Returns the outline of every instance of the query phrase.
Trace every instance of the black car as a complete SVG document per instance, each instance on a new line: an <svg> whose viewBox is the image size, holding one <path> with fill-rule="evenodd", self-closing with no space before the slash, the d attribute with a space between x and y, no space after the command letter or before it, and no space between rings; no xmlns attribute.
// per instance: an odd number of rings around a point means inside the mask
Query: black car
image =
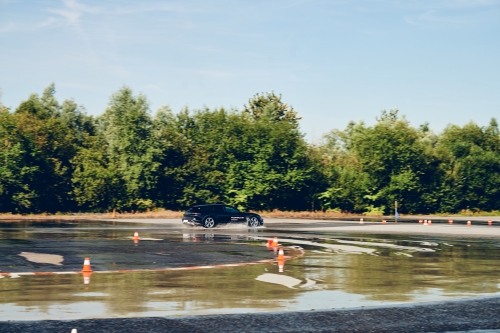
<svg viewBox="0 0 500 333"><path fill-rule="evenodd" d="M235 208L234 207L222 204L209 204L205 205L195 205L186 211L182 219L182 223L193 226L202 226L206 228L212 228L218 224L233 223L245 223L250 227L257 227L263 225L264 222L261 216L255 213L242 212Z"/></svg>

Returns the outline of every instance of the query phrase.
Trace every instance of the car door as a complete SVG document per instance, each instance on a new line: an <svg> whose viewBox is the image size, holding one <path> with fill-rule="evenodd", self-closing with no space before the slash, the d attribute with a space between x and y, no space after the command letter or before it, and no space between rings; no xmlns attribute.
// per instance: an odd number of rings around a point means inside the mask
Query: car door
<svg viewBox="0 0 500 333"><path fill-rule="evenodd" d="M244 214L237 209L231 206L225 206L225 211L229 214L230 218L230 222L234 223L243 222L246 220Z"/></svg>
<svg viewBox="0 0 500 333"><path fill-rule="evenodd" d="M227 212L226 211L223 205L214 205L213 208L213 212L215 216L217 223L229 223L231 219L230 218L230 214Z"/></svg>

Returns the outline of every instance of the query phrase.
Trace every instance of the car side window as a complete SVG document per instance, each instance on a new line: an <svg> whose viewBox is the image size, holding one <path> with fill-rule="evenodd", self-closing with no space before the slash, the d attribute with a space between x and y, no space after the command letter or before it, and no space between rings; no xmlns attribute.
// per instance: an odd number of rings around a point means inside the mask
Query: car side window
<svg viewBox="0 0 500 333"><path fill-rule="evenodd" d="M219 213L223 213L225 211L223 206L213 206L213 211Z"/></svg>
<svg viewBox="0 0 500 333"><path fill-rule="evenodd" d="M229 206L225 206L225 208L226 212L231 213L239 213L239 210L233 207Z"/></svg>

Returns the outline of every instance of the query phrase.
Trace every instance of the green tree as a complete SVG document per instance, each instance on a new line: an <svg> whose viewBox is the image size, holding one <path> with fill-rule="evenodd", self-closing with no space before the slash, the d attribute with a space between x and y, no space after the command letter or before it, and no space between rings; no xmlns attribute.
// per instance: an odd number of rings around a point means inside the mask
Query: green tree
<svg viewBox="0 0 500 333"><path fill-rule="evenodd" d="M76 154L79 146L83 139L85 130L90 131L91 121L87 119L89 123L87 129L74 127L67 120L72 113L84 117L83 112L76 112L76 108L70 108L74 102L64 101L62 110L54 95L56 87L52 83L44 91L41 97L33 93L25 102L24 100L14 112L14 117L17 126L25 137L34 144L37 150L41 152L43 162L38 166L43 174L44 181L42 187L34 190L40 193L39 199L40 203L39 210L51 212L62 210L71 210L76 208L72 195L71 180L73 170L71 161Z"/></svg>
<svg viewBox="0 0 500 333"><path fill-rule="evenodd" d="M448 126L440 137L436 146L436 154L442 162L440 167L445 175L441 187L441 198L440 211L454 212L464 209L471 209L492 210L497 209L500 202L500 139L497 121L492 119L489 126L481 127L472 122L462 127L455 125Z"/></svg>
<svg viewBox="0 0 500 333"><path fill-rule="evenodd" d="M44 178L40 170L40 166L43 162L39 152L31 141L23 135L16 125L16 121L6 108L0 104L0 212L7 212L24 213L32 211L36 211L40 209L38 201L41 195L40 188L41 187L40 180Z"/></svg>

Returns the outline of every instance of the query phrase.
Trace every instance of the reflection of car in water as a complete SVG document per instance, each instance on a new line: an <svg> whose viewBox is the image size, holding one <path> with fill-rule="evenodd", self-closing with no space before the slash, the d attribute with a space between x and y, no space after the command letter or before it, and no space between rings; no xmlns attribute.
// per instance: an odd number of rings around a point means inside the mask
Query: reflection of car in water
<svg viewBox="0 0 500 333"><path fill-rule="evenodd" d="M193 226L202 226L206 228L212 228L218 224L235 223L245 223L250 227L257 227L263 225L264 222L261 216L255 213L242 212L235 208L234 207L222 204L208 204L206 205L199 205L193 206L186 211L182 219L182 223Z"/></svg>

